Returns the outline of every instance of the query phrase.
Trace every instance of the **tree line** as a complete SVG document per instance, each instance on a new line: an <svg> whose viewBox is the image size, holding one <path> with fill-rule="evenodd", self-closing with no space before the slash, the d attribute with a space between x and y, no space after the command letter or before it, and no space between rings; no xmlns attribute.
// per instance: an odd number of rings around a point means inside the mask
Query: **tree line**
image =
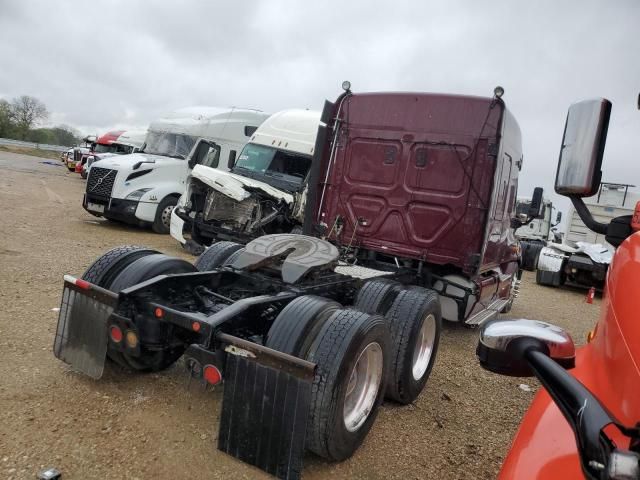
<svg viewBox="0 0 640 480"><path fill-rule="evenodd" d="M26 95L22 95L11 100L0 99L0 138L5 138L45 144L72 146L78 143L80 135L76 130L68 126L62 125L51 127L39 127L50 115L44 103L37 98Z"/></svg>

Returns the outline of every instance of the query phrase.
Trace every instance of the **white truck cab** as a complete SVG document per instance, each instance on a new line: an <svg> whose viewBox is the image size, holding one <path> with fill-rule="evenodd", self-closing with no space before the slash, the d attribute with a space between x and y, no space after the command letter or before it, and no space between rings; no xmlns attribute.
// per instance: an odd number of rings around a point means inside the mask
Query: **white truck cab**
<svg viewBox="0 0 640 480"><path fill-rule="evenodd" d="M81 173L82 177L86 179L88 176L92 165L98 161L116 155L121 155L135 153L141 150L147 134L146 130L129 130L125 131L119 131L117 137L108 142L102 143L97 142L91 154L85 159L83 158L83 165Z"/></svg>
<svg viewBox="0 0 640 480"><path fill-rule="evenodd" d="M102 159L91 168L82 206L93 215L137 225L150 225L158 233L169 233L171 213L184 189L186 180L191 168L187 159L198 139L202 138L214 142L219 148L215 163L209 163L212 168L226 169L263 121L268 118L268 114L256 110L232 108L192 107L172 112L151 123L141 151L127 155L114 156Z"/></svg>
<svg viewBox="0 0 640 480"><path fill-rule="evenodd" d="M302 224L307 182L320 121L320 112L297 109L292 109L279 112L269 117L254 133L228 172L216 169L200 164L195 166L188 179L185 191L171 217L171 235L182 244L195 252L217 240L228 239L244 242L264 234L297 231ZM184 236L185 231L190 234L190 243Z"/></svg>

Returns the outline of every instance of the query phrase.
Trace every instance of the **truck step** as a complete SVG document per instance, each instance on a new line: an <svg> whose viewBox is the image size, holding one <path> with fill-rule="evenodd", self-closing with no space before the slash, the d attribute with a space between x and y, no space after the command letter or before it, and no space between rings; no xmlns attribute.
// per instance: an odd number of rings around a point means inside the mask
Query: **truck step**
<svg viewBox="0 0 640 480"><path fill-rule="evenodd" d="M468 325L481 325L486 322L496 317L508 303L510 299L498 299L493 302L485 309L468 318L465 322Z"/></svg>

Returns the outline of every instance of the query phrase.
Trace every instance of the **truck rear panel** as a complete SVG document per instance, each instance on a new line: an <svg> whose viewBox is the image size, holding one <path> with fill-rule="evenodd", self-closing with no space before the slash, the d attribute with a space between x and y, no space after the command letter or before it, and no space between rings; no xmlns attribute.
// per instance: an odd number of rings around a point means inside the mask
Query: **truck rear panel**
<svg viewBox="0 0 640 480"><path fill-rule="evenodd" d="M323 115L331 123L321 161L320 173L330 169L325 183L324 174L319 175L316 199L319 206L316 222L325 225L331 237L343 244L356 246L397 257L420 259L433 264L450 264L471 273L496 266L504 261L511 204L515 202L517 170L511 168L520 158L520 151L510 157L507 171L500 165L496 174L496 158L503 159L501 140L504 103L487 98L431 94L398 93L346 95L342 102L337 102L332 113ZM487 218L497 219L498 225L487 228ZM518 131L515 143L519 145L520 140ZM485 236L489 248L483 248Z"/></svg>

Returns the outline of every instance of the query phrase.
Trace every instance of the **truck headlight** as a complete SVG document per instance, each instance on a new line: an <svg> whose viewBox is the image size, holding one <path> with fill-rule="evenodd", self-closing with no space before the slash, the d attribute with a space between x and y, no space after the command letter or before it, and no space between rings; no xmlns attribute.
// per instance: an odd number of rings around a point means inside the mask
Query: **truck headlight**
<svg viewBox="0 0 640 480"><path fill-rule="evenodd" d="M151 188L142 188L144 189L139 189L134 191L126 196L125 199L130 200L138 200L147 192L151 190Z"/></svg>

